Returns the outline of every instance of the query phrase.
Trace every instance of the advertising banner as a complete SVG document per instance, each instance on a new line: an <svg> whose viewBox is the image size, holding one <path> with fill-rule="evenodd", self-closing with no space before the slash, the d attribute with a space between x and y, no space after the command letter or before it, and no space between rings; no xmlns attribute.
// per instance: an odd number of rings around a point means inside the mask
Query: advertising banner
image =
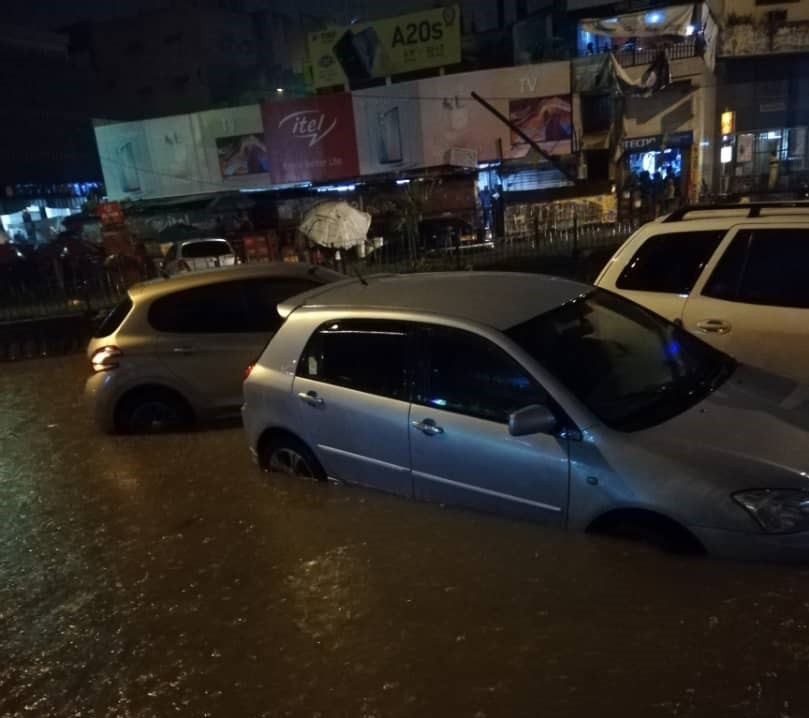
<svg viewBox="0 0 809 718"><path fill-rule="evenodd" d="M405 98L400 85L380 87L352 93L352 97L357 146L361 174L377 174L416 167L422 164L423 148L421 136L420 111L418 97ZM410 88L414 83L407 83Z"/></svg>
<svg viewBox="0 0 809 718"><path fill-rule="evenodd" d="M189 115L177 115L146 120L142 121L151 159L151 169L155 191L153 196L175 196L191 194L201 191L197 181L197 167L196 152Z"/></svg>
<svg viewBox="0 0 809 718"><path fill-rule="evenodd" d="M458 150L467 150L468 157L475 153L479 161L523 158L531 148L504 123L470 96L475 91L494 106L499 112L513 120L549 154L564 155L571 153L572 111L570 99L570 65L567 61L435 77L397 86L404 97L414 93L419 99L424 150L424 166L449 164L451 156L458 156Z"/></svg>
<svg viewBox="0 0 809 718"><path fill-rule="evenodd" d="M279 102L265 102L262 108L271 184L286 184L310 181L315 182L328 181L358 176L359 171L353 109L351 96L346 94L332 94Z"/></svg>
<svg viewBox="0 0 809 718"><path fill-rule="evenodd" d="M112 200L135 199L152 196L159 191L159 185L152 170L151 159L142 121L100 125L95 126L96 141L108 198Z"/></svg>
<svg viewBox="0 0 809 718"><path fill-rule="evenodd" d="M461 34L460 13L457 4L445 7L379 20L372 23L360 23L345 27L335 27L309 34L307 43L312 72L312 86L318 88L339 85L346 83L454 64L461 62Z"/></svg>
<svg viewBox="0 0 809 718"><path fill-rule="evenodd" d="M268 155L266 147L260 106L256 104L206 111L192 115L196 142L199 148L199 175L201 183L207 191L265 187L270 184Z"/></svg>

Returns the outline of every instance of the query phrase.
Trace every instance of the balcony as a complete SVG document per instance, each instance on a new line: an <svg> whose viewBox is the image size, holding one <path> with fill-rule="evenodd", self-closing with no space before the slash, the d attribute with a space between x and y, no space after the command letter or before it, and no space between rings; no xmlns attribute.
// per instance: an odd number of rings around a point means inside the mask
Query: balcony
<svg viewBox="0 0 809 718"><path fill-rule="evenodd" d="M764 55L809 52L809 21L779 22L775 14L771 14L768 18L758 21L748 15L743 17L731 15L728 19L727 26L723 32L720 48L720 57L740 57Z"/></svg>

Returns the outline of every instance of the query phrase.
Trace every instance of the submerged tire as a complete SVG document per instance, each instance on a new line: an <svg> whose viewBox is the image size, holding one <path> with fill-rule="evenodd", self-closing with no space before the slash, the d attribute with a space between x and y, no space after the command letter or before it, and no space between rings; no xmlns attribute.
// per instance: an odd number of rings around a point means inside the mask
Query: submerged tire
<svg viewBox="0 0 809 718"><path fill-rule="evenodd" d="M187 403L178 395L168 390L155 388L132 391L122 399L116 412L116 427L120 432L132 434L155 433L180 430L188 427L192 422L192 413Z"/></svg>
<svg viewBox="0 0 809 718"><path fill-rule="evenodd" d="M320 463L308 447L300 440L290 434L276 434L268 437L261 442L259 453L259 462L262 469L267 472L284 474L310 480L325 481L327 477Z"/></svg>

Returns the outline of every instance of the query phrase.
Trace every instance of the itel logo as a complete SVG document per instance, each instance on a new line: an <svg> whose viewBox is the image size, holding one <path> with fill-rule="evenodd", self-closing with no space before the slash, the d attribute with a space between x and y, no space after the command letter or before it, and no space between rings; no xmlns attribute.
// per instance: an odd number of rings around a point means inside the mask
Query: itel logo
<svg viewBox="0 0 809 718"><path fill-rule="evenodd" d="M326 125L327 119L326 114L315 110L302 110L288 115L281 119L278 125L279 129L286 124L290 124L292 136L299 139L308 139L310 148L324 139L336 126L337 118L332 119L331 124Z"/></svg>

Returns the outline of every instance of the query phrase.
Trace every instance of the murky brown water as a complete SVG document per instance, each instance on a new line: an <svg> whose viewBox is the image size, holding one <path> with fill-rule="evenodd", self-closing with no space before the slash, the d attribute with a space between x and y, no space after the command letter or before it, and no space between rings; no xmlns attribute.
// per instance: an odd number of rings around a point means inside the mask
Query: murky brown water
<svg viewBox="0 0 809 718"><path fill-rule="evenodd" d="M516 716L809 716L809 570L673 558L642 547L542 529L529 524L415 503L362 490L267 478L251 465L240 428L166 437L110 438L97 434L80 402L85 365L81 357L0 365L0 716L419 716L511 717Z"/></svg>

